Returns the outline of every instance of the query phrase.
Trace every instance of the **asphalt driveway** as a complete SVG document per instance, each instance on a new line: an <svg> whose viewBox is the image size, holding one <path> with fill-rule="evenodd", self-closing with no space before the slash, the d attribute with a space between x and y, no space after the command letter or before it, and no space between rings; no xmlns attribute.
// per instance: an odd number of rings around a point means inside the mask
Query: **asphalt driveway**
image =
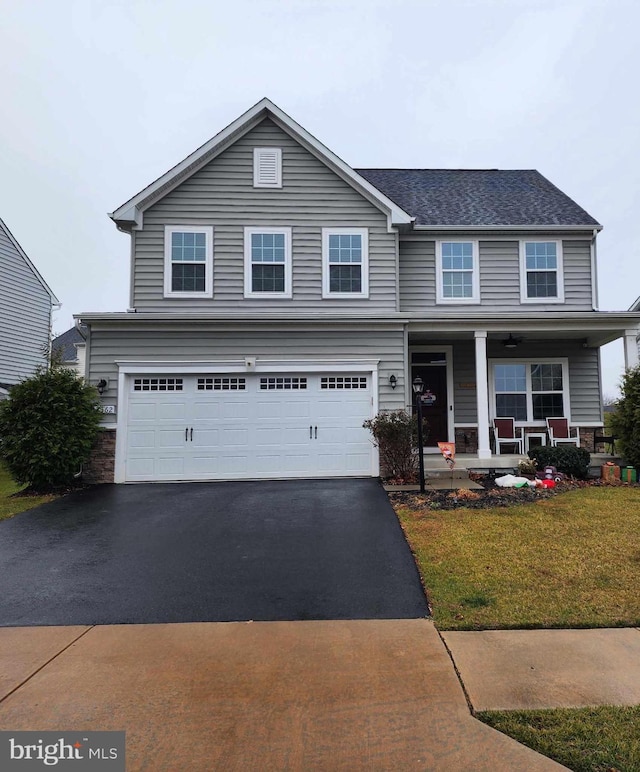
<svg viewBox="0 0 640 772"><path fill-rule="evenodd" d="M384 490L376 479L360 479L99 486L72 494L0 523L0 564L2 571L0 626L117 624L215 621L421 618L429 613L414 561Z"/></svg>

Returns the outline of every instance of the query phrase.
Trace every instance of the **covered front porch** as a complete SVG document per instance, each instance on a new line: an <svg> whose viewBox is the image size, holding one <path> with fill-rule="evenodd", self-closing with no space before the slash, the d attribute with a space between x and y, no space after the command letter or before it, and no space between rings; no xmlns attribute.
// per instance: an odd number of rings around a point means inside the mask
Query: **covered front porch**
<svg viewBox="0 0 640 772"><path fill-rule="evenodd" d="M533 444L548 444L545 418L566 417L581 445L593 453L610 449L594 442L602 432L603 423L600 369L600 347L618 338L623 338L626 368L638 365L637 330L640 314L604 312L579 313L542 312L535 317L512 313L444 318L435 320L413 319L406 325L406 405L414 404L410 385L417 376L424 382L423 411L428 427L425 443L426 458L433 454L435 464L439 463L437 442L455 441L458 460L468 456L469 468L511 468L518 465L516 458L497 453L492 431L493 419L497 417L514 417L518 435L523 437L524 452Z"/></svg>
<svg viewBox="0 0 640 772"><path fill-rule="evenodd" d="M507 473L517 470L519 461L524 460L526 456L515 454L507 454L493 455L488 459L479 457L477 453L466 453L456 453L455 465L454 469L458 472L488 473L493 471ZM441 454L425 453L424 459L425 479L445 477L451 474L451 469L444 459ZM590 464L590 477L599 477L602 465L608 462L620 463L620 457L604 453L592 453Z"/></svg>

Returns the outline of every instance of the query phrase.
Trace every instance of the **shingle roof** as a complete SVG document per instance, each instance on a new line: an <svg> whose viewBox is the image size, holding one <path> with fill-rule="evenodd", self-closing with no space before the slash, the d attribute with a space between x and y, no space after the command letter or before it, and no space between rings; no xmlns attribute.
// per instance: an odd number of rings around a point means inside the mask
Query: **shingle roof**
<svg viewBox="0 0 640 772"><path fill-rule="evenodd" d="M86 326L82 325L82 332L75 326L53 339L52 344L52 352L55 353L61 352L62 362L72 362L77 360L77 350L74 344L79 343L84 343L87 330Z"/></svg>
<svg viewBox="0 0 640 772"><path fill-rule="evenodd" d="M536 170L505 170L409 169L355 169L358 173L415 218L416 225L460 225L465 226L486 225L565 225L598 226L598 222Z"/></svg>

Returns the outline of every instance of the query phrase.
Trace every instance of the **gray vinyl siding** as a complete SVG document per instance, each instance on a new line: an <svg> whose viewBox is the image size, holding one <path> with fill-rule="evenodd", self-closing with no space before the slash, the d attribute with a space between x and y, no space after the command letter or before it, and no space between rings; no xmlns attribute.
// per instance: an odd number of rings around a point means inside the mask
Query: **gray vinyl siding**
<svg viewBox="0 0 640 772"><path fill-rule="evenodd" d="M190 363L196 361L241 360L245 357L306 360L339 359L368 359L379 360L379 409L401 409L404 405L404 329L399 325L394 329L355 330L339 326L298 329L283 328L230 330L201 326L194 330L169 328L158 325L158 329L145 331L123 327L119 329L92 329L89 350L90 381L94 383L103 378L108 378L109 386L103 397L104 405L117 405L118 361L164 361ZM388 378L394 373L398 380L396 389L391 389ZM116 416L105 415L105 423L115 422Z"/></svg>
<svg viewBox="0 0 640 772"><path fill-rule="evenodd" d="M399 274L400 280L400 310L406 312L419 312L430 306L435 306L436 300L436 286L435 241L405 241L401 239L400 244Z"/></svg>
<svg viewBox="0 0 640 772"><path fill-rule="evenodd" d="M537 311L554 310L587 311L592 309L591 280L591 253L589 240L563 240L564 303L530 303L522 304L520 297L520 264L518 240L489 240L476 237L479 243L480 287L480 307L486 307L492 311L501 310L531 314ZM400 310L404 312L419 312L430 306L430 313L446 316L477 312L479 305L436 305L436 272L435 241L412 239L400 240Z"/></svg>
<svg viewBox="0 0 640 772"><path fill-rule="evenodd" d="M569 391L571 414L573 424L602 422L600 388L599 349L584 349L579 341L522 343L512 357L505 355L505 349L498 343L489 341L487 359L528 359L562 357L568 358L569 370ZM454 396L455 424L477 424L476 389L461 389L460 383L475 383L475 350L473 341L454 343L453 357L454 363Z"/></svg>
<svg viewBox="0 0 640 772"><path fill-rule="evenodd" d="M397 307L397 254L396 233L388 233L387 216L372 204L270 120L265 120L217 157L144 212L143 230L134 233L134 306L141 311L216 310L247 308L276 310L363 311L395 311ZM200 224L214 227L213 299L163 298L164 246L164 225ZM292 227L293 298L275 300L244 298L244 226ZM369 299L322 299L322 263L321 228L330 226L367 228L369 236ZM282 189L253 188L253 148L261 146L276 146L282 149Z"/></svg>
<svg viewBox="0 0 640 772"><path fill-rule="evenodd" d="M0 225L0 383L13 384L33 374L36 367L45 363L47 359L42 350L49 344L51 317L51 297Z"/></svg>

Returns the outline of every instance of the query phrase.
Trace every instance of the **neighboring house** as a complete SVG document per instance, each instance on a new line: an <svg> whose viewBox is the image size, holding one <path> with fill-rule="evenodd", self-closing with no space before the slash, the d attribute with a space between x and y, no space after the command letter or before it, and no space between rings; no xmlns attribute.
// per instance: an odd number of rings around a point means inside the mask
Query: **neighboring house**
<svg viewBox="0 0 640 772"><path fill-rule="evenodd" d="M53 307L59 305L57 299L2 220L0 220L0 398L6 396L11 386L32 375L37 367L47 363L49 350Z"/></svg>
<svg viewBox="0 0 640 772"><path fill-rule="evenodd" d="M88 378L94 385L103 380L104 428L99 452L103 478L117 481L184 480L378 475L378 459L363 421L380 411L412 406L412 380L419 375L436 398L426 409L430 427L429 446L445 439L491 463L490 423L493 416L512 415L529 433L543 434L546 416L567 416L587 446L603 422L600 383L600 346L623 336L628 363L637 361L635 339L640 313L597 311L595 242L601 225L535 170L353 169L266 98L110 215L119 229L132 235L131 307L127 313L85 313L80 318L88 327Z"/></svg>
<svg viewBox="0 0 640 772"><path fill-rule="evenodd" d="M79 377L85 377L86 349L86 342L87 328L83 325L79 325L71 328L52 340L52 355L60 357L60 363L62 366L75 371Z"/></svg>
<svg viewBox="0 0 640 772"><path fill-rule="evenodd" d="M639 296L629 309L629 311L634 312L640 312L640 298ZM640 329L637 333L636 340L639 353L640 355Z"/></svg>

